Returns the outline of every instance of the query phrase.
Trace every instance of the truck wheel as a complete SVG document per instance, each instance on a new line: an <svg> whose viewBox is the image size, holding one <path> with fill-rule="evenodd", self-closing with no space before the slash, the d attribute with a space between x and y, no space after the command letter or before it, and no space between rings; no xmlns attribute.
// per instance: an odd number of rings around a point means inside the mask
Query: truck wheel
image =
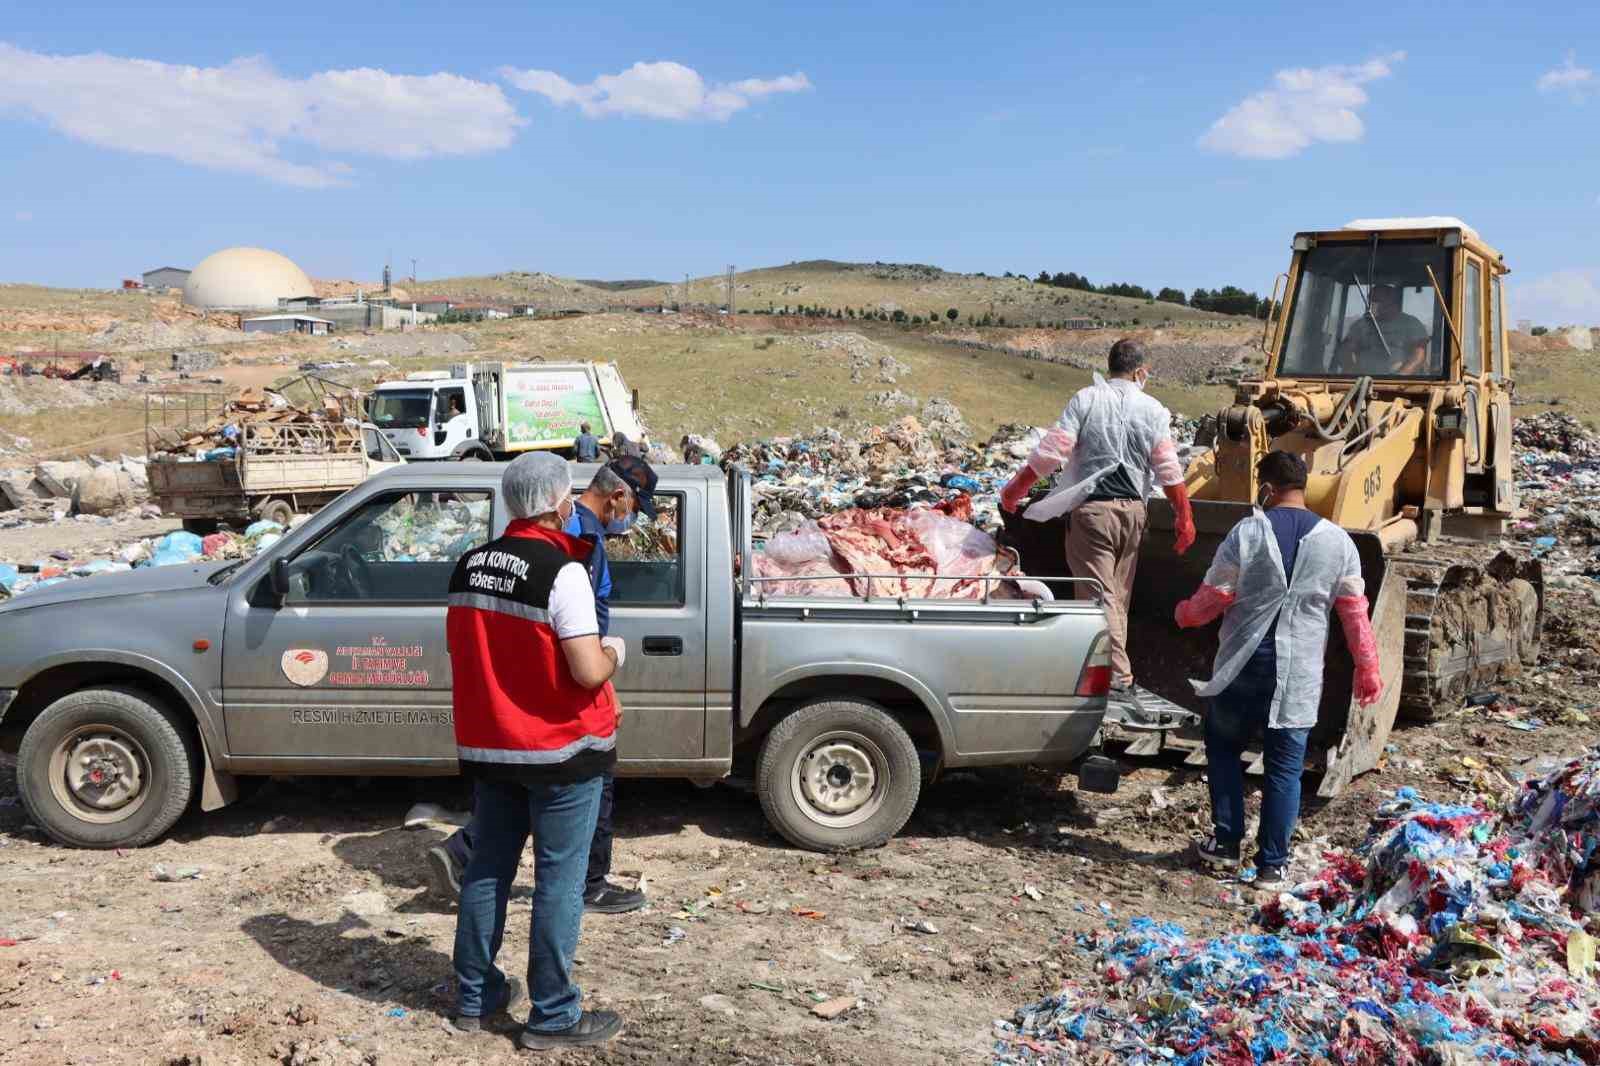
<svg viewBox="0 0 1600 1066"><path fill-rule="evenodd" d="M102 687L72 693L51 704L25 731L18 753L19 792L30 817L59 843L88 848L136 847L151 843L167 831L185 811L192 796L198 759L195 742L173 713L135 690Z"/></svg>
<svg viewBox="0 0 1600 1066"><path fill-rule="evenodd" d="M287 530L294 517L294 510L288 502L280 499L270 499L258 508L258 515L264 520L273 522Z"/></svg>
<svg viewBox="0 0 1600 1066"><path fill-rule="evenodd" d="M899 831L911 815L920 793L922 772L916 748L907 732L881 708L858 701L826 701L805 705L782 720L765 738L757 766L756 785L767 819L786 839L803 848L827 853L881 846Z"/></svg>

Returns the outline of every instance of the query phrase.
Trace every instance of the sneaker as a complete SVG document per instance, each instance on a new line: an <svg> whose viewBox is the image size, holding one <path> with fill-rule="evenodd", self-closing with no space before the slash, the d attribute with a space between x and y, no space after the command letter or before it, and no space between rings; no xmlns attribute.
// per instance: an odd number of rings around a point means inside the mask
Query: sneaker
<svg viewBox="0 0 1600 1066"><path fill-rule="evenodd" d="M1286 867L1260 866L1251 887L1259 891L1274 892L1281 892L1293 887Z"/></svg>
<svg viewBox="0 0 1600 1066"><path fill-rule="evenodd" d="M438 845L429 849L426 855L427 868L435 890L439 895L457 900L460 896L462 870L445 846Z"/></svg>
<svg viewBox="0 0 1600 1066"><path fill-rule="evenodd" d="M1223 844L1213 835L1197 843L1196 850L1200 860L1214 869L1221 870L1237 867L1241 859L1239 843Z"/></svg>
<svg viewBox="0 0 1600 1066"><path fill-rule="evenodd" d="M486 1016L469 1016L457 1014L451 1017L451 1024L458 1032L475 1033L483 1030L486 1017L507 1013L522 998L522 983L518 978L507 976L501 1004Z"/></svg>
<svg viewBox="0 0 1600 1066"><path fill-rule="evenodd" d="M624 888L606 880L598 889L585 893L584 904L586 913L617 914L639 910L645 906L646 900L645 894L637 890Z"/></svg>
<svg viewBox="0 0 1600 1066"><path fill-rule="evenodd" d="M516 1043L523 1050L546 1050L593 1045L603 1043L621 1034L623 1026L622 1019L615 1012L603 1010L584 1011L577 1023L564 1030L546 1032L524 1028L517 1034Z"/></svg>

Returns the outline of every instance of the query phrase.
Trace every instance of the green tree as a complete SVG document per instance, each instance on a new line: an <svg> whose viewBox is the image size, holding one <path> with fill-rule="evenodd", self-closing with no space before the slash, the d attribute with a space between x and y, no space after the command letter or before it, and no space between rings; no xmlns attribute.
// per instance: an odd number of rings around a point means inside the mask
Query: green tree
<svg viewBox="0 0 1600 1066"><path fill-rule="evenodd" d="M1181 305L1187 305L1187 299L1185 295L1181 290L1170 287L1166 287L1161 289L1156 299L1162 302L1166 302Z"/></svg>
<svg viewBox="0 0 1600 1066"><path fill-rule="evenodd" d="M945 317L952 323L956 322L959 318L959 312L957 308L952 307L946 310Z"/></svg>

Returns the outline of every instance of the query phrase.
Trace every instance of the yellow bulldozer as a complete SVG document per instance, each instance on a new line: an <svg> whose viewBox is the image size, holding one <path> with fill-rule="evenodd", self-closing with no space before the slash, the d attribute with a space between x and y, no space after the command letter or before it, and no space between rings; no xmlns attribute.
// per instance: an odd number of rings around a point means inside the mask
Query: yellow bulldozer
<svg viewBox="0 0 1600 1066"><path fill-rule="evenodd" d="M1278 278L1261 340L1263 372L1240 380L1233 403L1207 422L1186 474L1199 538L1183 558L1171 552L1172 512L1163 499L1153 502L1130 615L1129 647L1137 683L1184 708L1199 709L1189 678L1209 678L1216 631L1179 631L1172 620L1175 605L1198 586L1220 541L1257 500L1256 463L1270 449L1293 451L1307 461L1309 507L1348 530L1360 551L1382 666L1385 692L1373 708L1353 704L1351 661L1338 627L1332 625L1323 701L1308 753L1308 770L1320 773L1319 795L1334 796L1356 775L1376 766L1397 715L1424 720L1462 706L1469 696L1537 661L1542 623L1543 585L1540 564L1495 546L1509 521L1520 515L1515 479L1511 405L1512 375L1503 290L1505 258L1458 218L1359 219L1340 229L1297 233L1289 270ZM1008 521L1028 568L1063 564L1060 524ZM1142 751L1170 743L1191 747L1191 761L1203 762L1192 726L1186 736L1138 738Z"/></svg>

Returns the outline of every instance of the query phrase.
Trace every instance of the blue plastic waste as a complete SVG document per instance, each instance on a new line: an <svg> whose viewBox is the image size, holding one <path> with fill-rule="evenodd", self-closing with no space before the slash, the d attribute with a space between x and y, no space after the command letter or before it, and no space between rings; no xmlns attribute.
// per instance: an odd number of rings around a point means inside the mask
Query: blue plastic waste
<svg viewBox="0 0 1600 1066"><path fill-rule="evenodd" d="M284 528L278 523L263 519L250 524L246 529L244 534L247 539L259 537L269 533L283 534Z"/></svg>
<svg viewBox="0 0 1600 1066"><path fill-rule="evenodd" d="M982 492L982 484L973 478L962 474L950 473L943 476L940 482L942 486L970 493Z"/></svg>
<svg viewBox="0 0 1600 1066"><path fill-rule="evenodd" d="M8 564L0 563L0 587L9 593L18 580L19 572L15 566Z"/></svg>
<svg viewBox="0 0 1600 1066"><path fill-rule="evenodd" d="M237 453L236 447L218 447L205 452L203 458L208 461L212 461L233 459Z"/></svg>

